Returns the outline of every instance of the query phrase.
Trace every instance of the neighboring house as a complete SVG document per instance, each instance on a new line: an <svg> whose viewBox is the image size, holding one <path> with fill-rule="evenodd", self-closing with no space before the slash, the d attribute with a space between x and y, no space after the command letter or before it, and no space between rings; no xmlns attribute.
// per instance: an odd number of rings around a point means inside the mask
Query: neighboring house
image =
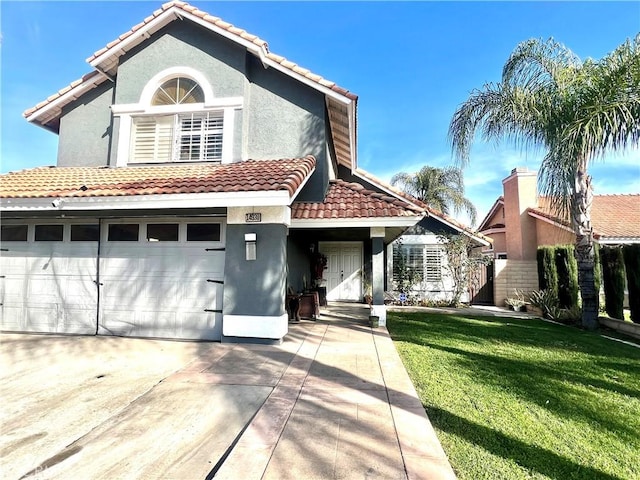
<svg viewBox="0 0 640 480"><path fill-rule="evenodd" d="M503 196L498 198L477 230L493 240L493 248L483 252L494 255L495 260L494 298L496 305L502 305L506 297L512 296L515 289L530 291L538 289L536 254L538 246L575 243L575 235L568 219L559 217L552 209L548 198L537 196L537 173L524 168L512 169L511 175L503 180ZM618 195L594 195L592 204L591 217L595 241L601 245L620 245L632 243L640 243L640 194L622 194Z"/></svg>
<svg viewBox="0 0 640 480"><path fill-rule="evenodd" d="M393 265L398 262L399 256L403 255L408 266L418 271L422 280L417 283L409 293L422 300L438 302L451 300L453 296L453 281L447 267L447 260L441 235L463 235L468 237L472 246L483 248L490 247L491 243L489 239L481 234L471 232L468 228L451 218L426 206L424 207L432 214L422 220L389 245L387 249L387 288L397 296L399 292L397 272ZM461 298L461 302L490 303L492 299L479 296L479 288L468 290ZM481 273L484 277L484 266ZM479 279L479 283L485 283Z"/></svg>
<svg viewBox="0 0 640 480"><path fill-rule="evenodd" d="M362 301L364 277L372 280L374 312L385 322L384 292L385 248L404 231L425 217L438 217L357 168L356 95L269 51L265 41L185 3L171 1L88 58L93 71L24 113L27 120L60 136L57 164L0 175L1 247L0 330L238 341L280 341L289 329L284 297L289 289L299 293L311 278L318 251L328 258L323 274L328 300Z"/></svg>
<svg viewBox="0 0 640 480"><path fill-rule="evenodd" d="M386 253L386 268L385 291L394 298L399 298L400 290L398 282L396 265L401 254L409 268L418 271L422 280L416 284L408 294L421 300L438 302L451 300L453 293L453 284L451 276L446 267L447 261L440 235L463 235L469 238L471 245L480 248L491 247L491 239L479 233L471 231L468 227L448 216L430 207L423 202L388 184L382 184L378 180L377 185L385 190L388 194L399 196L416 207L421 208L426 212L425 217L388 245ZM478 290L469 291L460 299L464 302L491 303L493 298L484 298L485 293ZM365 172L359 171L360 178L372 178ZM484 269L480 282L484 284Z"/></svg>

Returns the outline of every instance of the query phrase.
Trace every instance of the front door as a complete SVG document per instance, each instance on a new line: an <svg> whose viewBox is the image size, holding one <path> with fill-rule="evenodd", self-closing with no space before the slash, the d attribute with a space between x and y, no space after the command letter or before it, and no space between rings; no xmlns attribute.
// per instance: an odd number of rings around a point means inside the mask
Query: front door
<svg viewBox="0 0 640 480"><path fill-rule="evenodd" d="M319 242L319 251L327 257L327 268L324 272L324 277L327 287L327 300L332 301L362 301L362 279L363 249L362 242Z"/></svg>

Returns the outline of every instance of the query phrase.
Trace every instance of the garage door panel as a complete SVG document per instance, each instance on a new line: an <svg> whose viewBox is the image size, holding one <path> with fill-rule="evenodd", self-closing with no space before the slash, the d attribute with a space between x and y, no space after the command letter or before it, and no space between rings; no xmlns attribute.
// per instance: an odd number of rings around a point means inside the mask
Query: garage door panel
<svg viewBox="0 0 640 480"><path fill-rule="evenodd" d="M0 328L4 330L49 333L78 333L89 334L95 332L97 309L97 289L95 284L97 261L97 243L81 245L59 242L26 242L7 245L9 252L3 252L0 262L1 273L5 276L0 294L3 305L0 321Z"/></svg>
<svg viewBox="0 0 640 480"><path fill-rule="evenodd" d="M222 313L207 310L222 310L224 267L225 256L223 250L207 250L207 248L220 248L218 244L211 244L204 242L186 242L179 242L106 242L100 264L101 278L100 323L104 333L161 338L174 338L220 340Z"/></svg>
<svg viewBox="0 0 640 480"><path fill-rule="evenodd" d="M205 340L220 340L222 331L222 314L215 312L201 312L197 313L181 312L178 317L178 321L182 328L181 333L184 338L200 339Z"/></svg>
<svg viewBox="0 0 640 480"><path fill-rule="evenodd" d="M5 302L0 308L0 322L1 330L6 331L22 331L23 318L24 312L22 305L18 304L12 304Z"/></svg>

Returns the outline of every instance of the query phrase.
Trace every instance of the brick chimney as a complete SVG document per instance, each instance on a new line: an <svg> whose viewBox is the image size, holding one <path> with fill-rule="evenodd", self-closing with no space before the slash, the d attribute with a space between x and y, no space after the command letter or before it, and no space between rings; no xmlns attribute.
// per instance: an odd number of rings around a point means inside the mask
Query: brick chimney
<svg viewBox="0 0 640 480"><path fill-rule="evenodd" d="M511 175L503 180L506 248L508 259L521 260L536 260L537 241L536 237L535 220L526 213L527 208L537 207L537 173L529 170L525 167L519 167L512 170Z"/></svg>

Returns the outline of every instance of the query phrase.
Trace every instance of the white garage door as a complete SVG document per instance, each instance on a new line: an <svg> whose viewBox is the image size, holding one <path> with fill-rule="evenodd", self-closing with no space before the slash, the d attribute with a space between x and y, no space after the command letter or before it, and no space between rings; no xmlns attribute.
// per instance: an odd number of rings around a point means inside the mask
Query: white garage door
<svg viewBox="0 0 640 480"><path fill-rule="evenodd" d="M98 226L96 221L81 224L43 223L34 224L3 222L1 238L0 267L0 329L6 331L54 333L95 334L96 329L97 301L96 275L98 240Z"/></svg>
<svg viewBox="0 0 640 480"><path fill-rule="evenodd" d="M100 310L99 333L106 334L164 338L221 340L221 331L224 265L224 226L222 220L195 220L166 221L145 219L144 221L126 220L115 222L105 222L103 226L100 259Z"/></svg>

